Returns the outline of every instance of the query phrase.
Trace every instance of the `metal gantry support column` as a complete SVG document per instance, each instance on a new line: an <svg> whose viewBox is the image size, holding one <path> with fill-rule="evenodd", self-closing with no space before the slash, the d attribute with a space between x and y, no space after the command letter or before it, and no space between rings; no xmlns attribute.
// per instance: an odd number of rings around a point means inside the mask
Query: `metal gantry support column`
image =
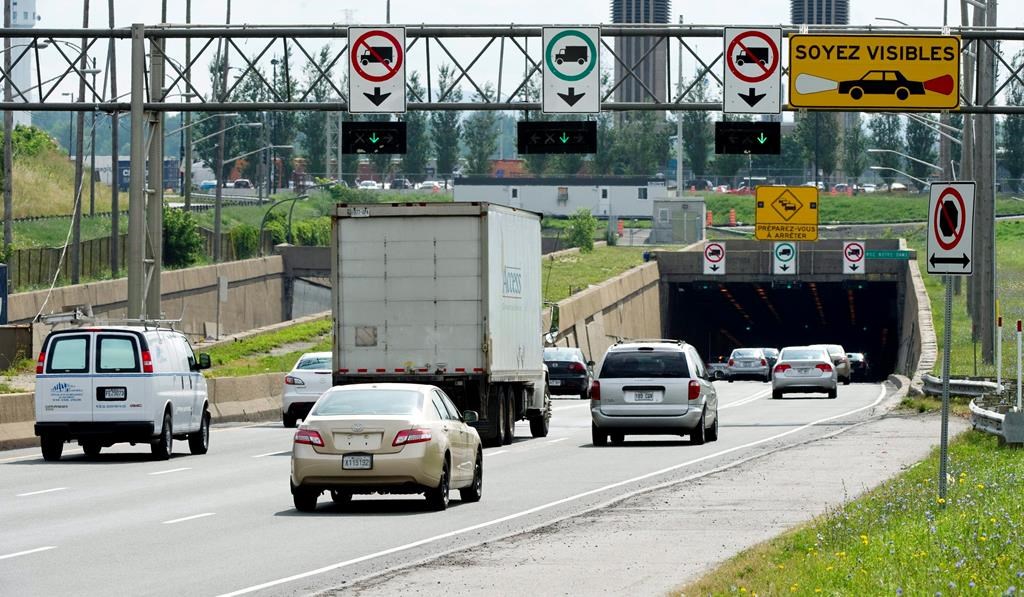
<svg viewBox="0 0 1024 597"><path fill-rule="evenodd" d="M978 304L976 324L979 330L983 362L991 364L994 359L994 342L995 304L997 291L995 269L995 187L996 167L994 114L979 115L975 149L976 155L975 170L977 185L976 217L975 230L978 235L976 253L980 258L977 265L983 266L976 281L978 288L976 295ZM993 94L995 86L996 57L992 47L979 39L978 52L978 82L977 97L980 103L988 102ZM996 0L988 0L984 15L985 26L994 27L996 23Z"/></svg>
<svg viewBox="0 0 1024 597"><path fill-rule="evenodd" d="M84 128L85 119L83 111L79 110L76 116L77 129L75 139L75 179L73 193L73 210L72 233L70 251L70 284L78 284L80 280L81 268L81 229L82 207ZM88 66L86 53L88 39L83 37L80 41L81 53L78 66L78 76L79 84L78 89L77 102L81 103L85 102L85 94L86 84L84 72ZM83 30L88 28L89 20L89 0L84 0L83 21Z"/></svg>
<svg viewBox="0 0 1024 597"><path fill-rule="evenodd" d="M4 249L8 248L13 241L12 223L13 219L13 196L12 192L13 164L13 145L12 141L13 123L13 112L9 109L4 111L3 119L4 123L3 190L4 218L3 226L4 236ZM5 37L3 67L5 73L11 73L11 39ZM12 100L12 86L10 77L4 76L3 100L9 104ZM4 0L4 28L10 27L11 19L11 0Z"/></svg>
<svg viewBox="0 0 1024 597"><path fill-rule="evenodd" d="M110 114L111 122L111 219L110 242L110 268L112 277L117 278L120 272L120 220L119 187L121 175L119 164L119 138L120 112L115 110ZM107 64L111 86L111 98L117 98L117 84L116 47L115 40L111 37L109 44ZM108 21L110 29L114 29L114 0L108 0Z"/></svg>
<svg viewBox="0 0 1024 597"><path fill-rule="evenodd" d="M162 317L161 300L162 228L164 156L163 112L152 112L148 115L149 123L149 169L146 216L147 238L146 280L147 284L145 307L147 318L156 319ZM153 38L150 46L151 66L150 93L153 102L162 101L164 93L164 39Z"/></svg>
<svg viewBox="0 0 1024 597"><path fill-rule="evenodd" d="M188 110L184 115L184 123L185 143L183 171L184 185L183 195L186 213L191 210L192 159L193 140L192 121L192 113ZM186 38L185 43L186 64L191 64L191 38ZM186 24L191 24L191 0L186 0ZM185 72L185 88L191 88L191 68ZM186 103L191 103L192 94L188 93L185 99Z"/></svg>
<svg viewBox="0 0 1024 597"><path fill-rule="evenodd" d="M145 207L145 125L144 103L145 99L145 41L143 24L132 24L131 73L131 104L130 121L131 125L129 201L128 249L126 257L128 280L128 297L126 314L128 318L140 318L143 314L146 283L144 275Z"/></svg>

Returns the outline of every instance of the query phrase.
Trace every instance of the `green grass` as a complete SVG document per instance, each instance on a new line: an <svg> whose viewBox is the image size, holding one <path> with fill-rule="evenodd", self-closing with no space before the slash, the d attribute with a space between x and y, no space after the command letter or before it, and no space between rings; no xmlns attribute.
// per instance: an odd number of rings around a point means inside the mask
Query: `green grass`
<svg viewBox="0 0 1024 597"><path fill-rule="evenodd" d="M290 371L300 357L307 352L331 351L332 345L330 335L326 337L318 336L320 340L314 345L305 349L274 356L270 355L249 355L233 360L222 366L211 369L210 377L236 377L266 373Z"/></svg>
<svg viewBox="0 0 1024 597"><path fill-rule="evenodd" d="M950 482L946 503L939 504L936 474L938 467L937 449L927 460L858 499L817 519L812 523L739 554L698 581L681 589L678 595L956 595L961 594L1010 595L1024 586L1024 502L1020 498L1024 476L1024 462L1019 451L999 449L993 436L969 432L950 442Z"/></svg>
<svg viewBox="0 0 1024 597"><path fill-rule="evenodd" d="M921 413L939 412L941 409L941 400L930 396L917 396L915 397L906 397L901 401L900 408ZM970 398L958 396L951 396L950 403L950 411L954 416L967 417L970 415L969 406Z"/></svg>
<svg viewBox="0 0 1024 597"><path fill-rule="evenodd" d="M290 370L298 356L315 349L296 351L295 356L285 355L274 357L268 354L272 349L291 344L305 342L314 342L321 345L327 342L328 349L332 325L331 319L327 318L289 326L276 331L259 334L237 341L212 347L207 351L210 355L213 366L209 372L209 377L223 377L260 373L270 370L285 371ZM284 367L276 369L267 369L272 361L275 367Z"/></svg>
<svg viewBox="0 0 1024 597"><path fill-rule="evenodd" d="M545 259L542 263L542 278L543 300L547 302L557 302L593 284L599 283L643 263L642 254L650 248L643 247L595 247L592 252L567 255L553 260Z"/></svg>

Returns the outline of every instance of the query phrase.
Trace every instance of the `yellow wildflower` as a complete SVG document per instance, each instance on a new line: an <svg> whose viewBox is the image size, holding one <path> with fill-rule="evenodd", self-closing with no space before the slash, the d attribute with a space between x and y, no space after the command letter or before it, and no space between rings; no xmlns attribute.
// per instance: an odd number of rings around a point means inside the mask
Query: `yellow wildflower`
<svg viewBox="0 0 1024 597"><path fill-rule="evenodd" d="M946 500L944 498L940 497L938 498L937 499L937 503L940 504L945 504L946 502Z"/></svg>
<svg viewBox="0 0 1024 597"><path fill-rule="evenodd" d="M981 490L985 489L985 485L980 483L976 485L977 489Z"/></svg>
<svg viewBox="0 0 1024 597"><path fill-rule="evenodd" d="M860 536L861 542L865 545L869 544L869 539L867 535L861 534Z"/></svg>

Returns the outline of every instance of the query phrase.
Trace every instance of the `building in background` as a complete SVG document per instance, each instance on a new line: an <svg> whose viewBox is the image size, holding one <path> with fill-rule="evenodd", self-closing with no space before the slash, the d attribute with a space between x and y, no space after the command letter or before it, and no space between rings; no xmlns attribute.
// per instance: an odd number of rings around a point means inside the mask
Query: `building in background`
<svg viewBox="0 0 1024 597"><path fill-rule="evenodd" d="M33 51L25 52L26 46L31 40L23 38L19 38L11 40L11 60L15 60L25 51L24 57L12 68L12 92L14 101L36 101L38 97L38 90L28 90L33 84ZM11 23L13 28L22 29L34 28L40 18L36 12L36 0L11 0ZM31 111L14 111L14 125L24 125L28 126L32 124ZM20 95L18 90L23 90L24 96Z"/></svg>
<svg viewBox="0 0 1024 597"><path fill-rule="evenodd" d="M849 0L791 0L791 18L794 25L832 24L841 25L849 25Z"/></svg>
<svg viewBox="0 0 1024 597"><path fill-rule="evenodd" d="M670 0L612 0L611 9L611 21L616 24L668 24L670 16ZM667 64L668 45L661 42L633 71L646 87L661 101L667 101L666 91L668 79ZM615 52L624 63L632 67L658 42L658 38L636 37L618 37L615 42ZM623 81L615 91L615 102L649 102L650 98L639 81L629 75L627 70L616 60L615 67L615 82Z"/></svg>

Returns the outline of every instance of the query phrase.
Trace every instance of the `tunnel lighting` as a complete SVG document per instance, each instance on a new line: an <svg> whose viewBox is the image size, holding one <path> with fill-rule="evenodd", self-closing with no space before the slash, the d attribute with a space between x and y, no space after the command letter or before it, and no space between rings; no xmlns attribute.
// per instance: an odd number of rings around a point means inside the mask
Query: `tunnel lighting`
<svg viewBox="0 0 1024 597"><path fill-rule="evenodd" d="M856 314L854 294L853 290L847 290L848 304L851 325L856 325Z"/></svg>
<svg viewBox="0 0 1024 597"><path fill-rule="evenodd" d="M756 291L762 300L765 304L768 310L769 310L778 322L782 320L780 316L774 307L774 306L768 297L766 291L759 285L755 285Z"/></svg>

